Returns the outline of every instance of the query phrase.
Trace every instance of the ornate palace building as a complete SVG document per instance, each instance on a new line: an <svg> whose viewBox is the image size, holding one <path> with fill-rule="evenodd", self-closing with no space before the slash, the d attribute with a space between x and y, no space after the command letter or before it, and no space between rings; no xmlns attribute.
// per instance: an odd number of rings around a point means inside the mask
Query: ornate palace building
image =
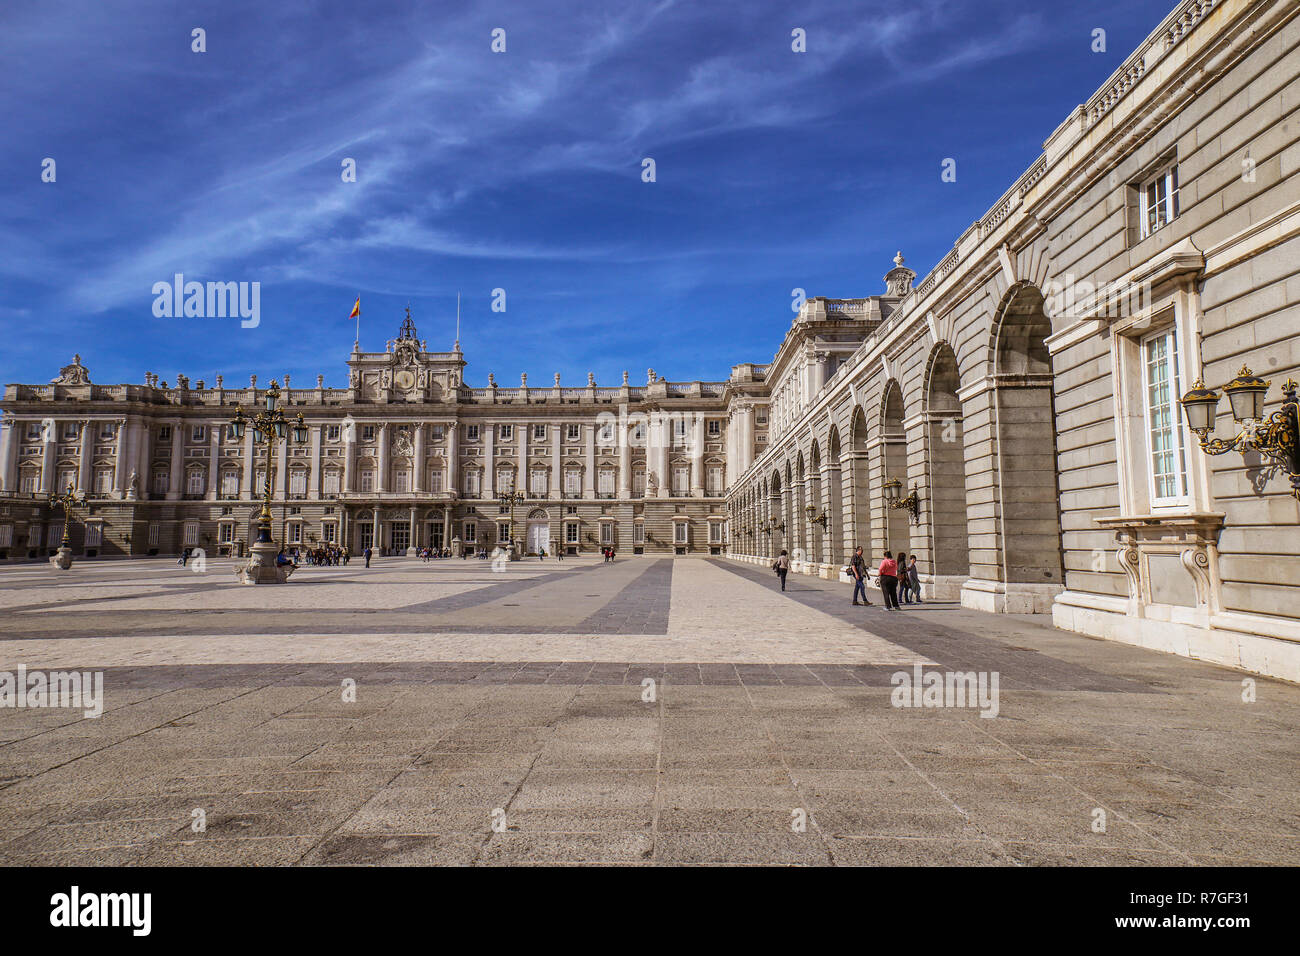
<svg viewBox="0 0 1300 956"><path fill-rule="evenodd" d="M303 414L309 440L298 446L285 435L271 449L276 539L291 549L327 544L411 555L421 547L474 552L491 550L515 537L525 551L576 554L608 546L625 553L721 554L725 541L728 438L726 419L734 399L760 387L741 366L734 382L668 383L649 370L645 386L600 387L589 377L585 387L530 387L524 374L518 388L465 386L459 341L448 352L429 351L408 313L397 336L379 353L351 352L347 389L292 388L289 381L235 388L179 377L173 386L149 372L143 385L93 385L78 355L50 385L8 385L0 474L6 494L0 512L0 553L10 560L43 557L58 546L63 514L42 504L50 494L72 487L91 501L86 527L74 526L74 551L87 556L175 554L187 546L218 554L243 554L252 540L265 484L267 447L249 429L237 440L228 425L238 405L250 411L264 404L268 385L280 388L280 405L288 415ZM514 506L499 503L510 492L524 497Z"/></svg>
<svg viewBox="0 0 1300 956"><path fill-rule="evenodd" d="M285 411L305 415L310 441L273 447L277 538L291 545L322 541L403 551L422 545L482 549L506 537L510 516L496 500L506 490L525 494L515 515L526 550L585 552L610 544L623 553L717 555L764 564L788 548L798 570L834 578L859 543L874 564L886 548L917 555L927 596L993 612L1051 612L1058 626L1300 680L1300 510L1294 429L1247 426L1234 449L1189 430L1179 399L1201 380L1219 388L1248 366L1269 380L1262 417L1288 415L1283 382L1300 371L1300 7L1293 0L1183 0L1101 88L1051 132L1039 157L920 282L898 255L879 296L805 301L770 364L736 364L725 382L666 383L651 371L644 386L531 387L465 386L462 351L430 352L409 319L383 353L352 352L348 389L284 388ZM86 555L171 553L187 545L237 552L249 540L266 448L226 433L233 406L261 404L265 390L194 382L93 385L77 359L50 385L10 385L5 389L0 554L13 561L45 556L62 521L43 500L69 483L93 497L89 521L73 547ZM1225 405L1209 420L1223 439L1242 430ZM1259 384L1239 376L1233 404Z"/></svg>

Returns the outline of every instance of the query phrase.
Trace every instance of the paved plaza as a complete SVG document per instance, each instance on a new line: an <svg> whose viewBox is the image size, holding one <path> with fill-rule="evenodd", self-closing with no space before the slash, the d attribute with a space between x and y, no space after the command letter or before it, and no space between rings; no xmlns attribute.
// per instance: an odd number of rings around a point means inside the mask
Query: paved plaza
<svg viewBox="0 0 1300 956"><path fill-rule="evenodd" d="M785 594L768 571L719 559L628 558L519 561L496 573L486 561L396 559L298 571L286 587L238 587L228 561L209 561L201 573L163 559L77 564L67 573L36 565L0 568L0 669L104 671L104 715L90 720L70 708L0 708L0 864L689 864L1295 864L1300 862L1300 687L1255 677L1252 702L1242 672L1054 630L1046 617L995 616L934 603L893 612L850 606L847 585L794 575ZM971 706L894 707L895 673L996 673L1000 692L994 718Z"/></svg>

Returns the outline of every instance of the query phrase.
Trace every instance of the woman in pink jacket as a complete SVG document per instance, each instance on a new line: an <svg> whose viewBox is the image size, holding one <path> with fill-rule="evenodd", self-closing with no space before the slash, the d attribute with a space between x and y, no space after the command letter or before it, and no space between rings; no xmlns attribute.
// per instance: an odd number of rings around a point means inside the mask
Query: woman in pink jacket
<svg viewBox="0 0 1300 956"><path fill-rule="evenodd" d="M885 551L883 559L880 564L878 572L879 580L885 607L889 609L899 609L897 594L898 576L898 566L890 551Z"/></svg>

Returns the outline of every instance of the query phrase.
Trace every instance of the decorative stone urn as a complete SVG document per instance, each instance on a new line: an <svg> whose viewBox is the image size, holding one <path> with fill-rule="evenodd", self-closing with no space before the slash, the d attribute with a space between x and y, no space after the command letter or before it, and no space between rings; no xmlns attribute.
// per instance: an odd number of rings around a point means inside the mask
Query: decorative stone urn
<svg viewBox="0 0 1300 956"><path fill-rule="evenodd" d="M72 564L72 552L69 547L65 546L59 548L56 554L49 558L51 565L63 570L68 570Z"/></svg>

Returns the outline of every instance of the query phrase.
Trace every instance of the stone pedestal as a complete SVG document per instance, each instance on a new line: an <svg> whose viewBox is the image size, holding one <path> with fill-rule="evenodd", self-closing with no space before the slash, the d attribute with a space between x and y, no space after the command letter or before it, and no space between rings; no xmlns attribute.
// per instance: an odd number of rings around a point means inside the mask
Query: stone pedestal
<svg viewBox="0 0 1300 956"><path fill-rule="evenodd" d="M279 550L274 542L257 542L252 547L252 552L248 561L236 567L235 573L241 584L253 585L262 584L285 584L295 567L291 564L278 566L276 560Z"/></svg>
<svg viewBox="0 0 1300 956"><path fill-rule="evenodd" d="M49 558L51 565L63 570L68 570L72 564L72 552L70 548L65 546L58 549L57 553Z"/></svg>

